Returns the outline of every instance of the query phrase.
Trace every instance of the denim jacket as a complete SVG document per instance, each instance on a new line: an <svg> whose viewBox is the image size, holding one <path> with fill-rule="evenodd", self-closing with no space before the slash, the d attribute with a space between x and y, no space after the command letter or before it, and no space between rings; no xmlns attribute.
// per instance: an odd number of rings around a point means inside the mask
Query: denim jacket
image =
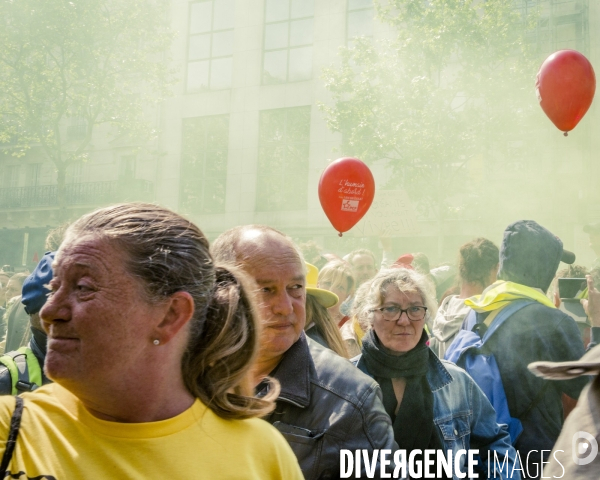
<svg viewBox="0 0 600 480"><path fill-rule="evenodd" d="M444 449L452 451L454 457L458 450L479 449L479 459L478 470L479 478L520 480L520 464L515 465L516 452L510 441L506 425L496 424L496 413L487 398L473 380L464 370L449 362L439 359L434 355L430 355L427 379L433 393L434 401L434 422L440 432L444 442ZM371 376L361 355L351 360L362 371ZM460 471L467 473L467 456L462 455ZM495 454L498 459L496 463L496 474L494 477L494 464ZM506 458L501 472L500 466ZM459 479L454 472L454 480Z"/></svg>

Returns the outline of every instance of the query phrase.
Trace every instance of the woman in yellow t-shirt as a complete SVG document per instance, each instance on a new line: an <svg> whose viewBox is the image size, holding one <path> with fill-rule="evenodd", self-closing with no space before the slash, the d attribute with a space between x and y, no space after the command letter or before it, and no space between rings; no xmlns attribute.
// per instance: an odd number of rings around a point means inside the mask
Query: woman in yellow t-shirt
<svg viewBox="0 0 600 480"><path fill-rule="evenodd" d="M48 337L45 371L55 383L23 395L23 409L13 397L0 398L0 455L4 452L8 465L0 476L59 479L193 478L302 479L296 458L284 439L273 427L257 418L269 412L279 391L276 384L264 399L255 398L247 378L256 354L259 329L242 275L229 267L214 267L206 238L194 224L171 211L155 205L134 203L111 206L86 215L70 226L53 264L54 276L48 301L40 312ZM15 432L10 423L21 416L14 452L7 441Z"/></svg>

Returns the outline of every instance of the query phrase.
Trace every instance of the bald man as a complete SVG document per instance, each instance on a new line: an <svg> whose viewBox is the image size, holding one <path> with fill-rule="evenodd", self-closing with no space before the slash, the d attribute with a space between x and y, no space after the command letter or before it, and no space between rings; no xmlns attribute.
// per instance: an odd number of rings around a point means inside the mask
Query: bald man
<svg viewBox="0 0 600 480"><path fill-rule="evenodd" d="M257 394L264 394L269 383L262 381L268 376L279 381L281 389L275 410L265 419L275 426L285 437L294 451L306 479L340 478L340 450L375 449L387 449L393 452L396 448L391 422L381 402L381 391L377 383L352 366L347 360L307 338L303 332L306 320L305 265L296 246L281 232L266 226L250 225L231 229L217 238L212 247L212 252L216 262L239 266L256 282L256 293L263 330L259 355L254 374Z"/></svg>

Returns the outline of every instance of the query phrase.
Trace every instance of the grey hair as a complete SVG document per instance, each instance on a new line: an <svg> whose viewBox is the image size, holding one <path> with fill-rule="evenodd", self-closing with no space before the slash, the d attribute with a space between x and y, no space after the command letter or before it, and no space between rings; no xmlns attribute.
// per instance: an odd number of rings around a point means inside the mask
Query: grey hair
<svg viewBox="0 0 600 480"><path fill-rule="evenodd" d="M426 320L430 318L435 318L437 310L437 302L434 289L431 281L424 275L413 270L401 268L394 268L382 270L370 281L370 287L365 299L365 304L363 308L370 312L368 317L370 326L372 326L374 317L372 310L379 307L383 304L388 286L392 285L402 292L415 292L421 295L424 305L427 309Z"/></svg>
<svg viewBox="0 0 600 480"><path fill-rule="evenodd" d="M359 288L355 291L354 300L351 309L351 316L356 318L362 330L367 331L369 327L369 310L367 303L367 297L368 297L373 279L370 279L359 286Z"/></svg>

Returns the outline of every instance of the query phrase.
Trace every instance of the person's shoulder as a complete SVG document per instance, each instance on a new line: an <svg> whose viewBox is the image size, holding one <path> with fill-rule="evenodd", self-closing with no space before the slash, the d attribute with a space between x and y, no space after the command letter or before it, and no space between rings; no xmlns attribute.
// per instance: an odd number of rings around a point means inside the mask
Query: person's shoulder
<svg viewBox="0 0 600 480"><path fill-rule="evenodd" d="M305 331L306 336L315 342L324 347L327 348L327 344L324 338L320 333L317 328L315 324L313 324L310 328Z"/></svg>
<svg viewBox="0 0 600 480"><path fill-rule="evenodd" d="M467 313L471 311L471 308L465 304L465 299L460 297L459 295L454 295L446 298L448 298L446 305L446 309L447 313L452 314L456 316L461 315L466 316Z"/></svg>
<svg viewBox="0 0 600 480"><path fill-rule="evenodd" d="M269 423L261 419L253 418L252 419L242 420L248 428L252 430L252 435L246 440L245 444L253 443L258 451L254 456L262 459L268 464L266 470L270 470L272 478L283 478L292 480L304 478L301 471L297 458L289 443L278 430ZM255 439L260 439L259 443Z"/></svg>
<svg viewBox="0 0 600 480"><path fill-rule="evenodd" d="M354 368L349 360L338 355L329 349L321 345L317 342L309 338L307 338L309 350L312 359L318 372L322 372L324 373L328 372L348 369L352 370Z"/></svg>
<svg viewBox="0 0 600 480"><path fill-rule="evenodd" d="M331 391L336 394L350 401L359 401L367 391L372 390L377 387L377 382L362 372L357 368L350 361L319 345L315 342L309 342L309 349L315 367L316 377L310 381L317 386Z"/></svg>
<svg viewBox="0 0 600 480"><path fill-rule="evenodd" d="M459 374L465 373L466 375L466 371L462 368L458 366L454 363L444 359L437 357L436 357L439 362L447 371L452 372L459 372Z"/></svg>
<svg viewBox="0 0 600 480"><path fill-rule="evenodd" d="M0 396L0 423L4 429L4 424L6 423L10 423L10 417L11 417L15 407L15 397L10 395ZM6 422L6 418L8 418L8 422Z"/></svg>
<svg viewBox="0 0 600 480"><path fill-rule="evenodd" d="M227 424L232 432L241 439L243 437L249 440L253 438L261 438L262 443L261 448L265 447L267 445L271 448L278 449L285 441L277 429L267 422L259 418L250 418L246 419L231 420L221 419L226 424Z"/></svg>
<svg viewBox="0 0 600 480"><path fill-rule="evenodd" d="M49 412L65 414L71 416L72 412L76 410L78 401L75 396L59 385L55 383L49 383L38 388L31 392L25 392L20 395L24 401L25 408L34 415L38 414L46 416Z"/></svg>
<svg viewBox="0 0 600 480"><path fill-rule="evenodd" d="M219 416L199 401L195 406L198 421L203 431L208 433L210 438L218 444L226 444L234 451L240 452L244 451L253 456L259 456L266 459L270 462L276 459L281 464L287 464L287 469L291 468L292 472L297 466L297 460L288 443L279 431L269 423L259 418L237 419L227 419ZM255 439L260 439L259 443Z"/></svg>
<svg viewBox="0 0 600 480"><path fill-rule="evenodd" d="M440 362L442 368L454 379L460 379L466 381L473 381L471 376L462 368L451 362L450 361L438 358L437 360Z"/></svg>
<svg viewBox="0 0 600 480"><path fill-rule="evenodd" d="M538 301L526 306L515 312L507 319L513 326L526 328L534 324L539 324L546 329L551 326L556 326L560 324L566 324L570 326L576 326L575 321L568 315L557 308L553 308L542 304Z"/></svg>
<svg viewBox="0 0 600 480"><path fill-rule="evenodd" d="M459 304L464 305L464 300L460 299L459 303L457 300L460 295L449 295L443 299L439 306L437 311L437 315L442 315L448 310L452 308L455 304Z"/></svg>
<svg viewBox="0 0 600 480"><path fill-rule="evenodd" d="M12 378L10 372L6 366L0 363L0 396L8 395L12 395Z"/></svg>
<svg viewBox="0 0 600 480"><path fill-rule="evenodd" d="M228 436L236 438L239 443L243 443L253 438L261 438L273 445L277 445L281 436L277 430L269 423L261 419L257 418L234 419L221 417L209 407L198 399L192 408L195 417L199 425L201 425L203 430L209 433L211 437Z"/></svg>
<svg viewBox="0 0 600 480"><path fill-rule="evenodd" d="M438 359L439 362L437 372L436 384L442 387L446 387L453 391L460 388L462 392L466 391L463 389L468 388L469 384L476 385L475 381L464 369L449 361L441 359ZM428 374L428 378L432 374Z"/></svg>
<svg viewBox="0 0 600 480"><path fill-rule="evenodd" d="M16 397L11 395L4 395L0 397L0 438L5 439L10 429L11 419L16 407Z"/></svg>
<svg viewBox="0 0 600 480"><path fill-rule="evenodd" d="M359 354L349 359L351 364L356 368L359 362L362 357L362 353Z"/></svg>
<svg viewBox="0 0 600 480"><path fill-rule="evenodd" d="M569 316L557 308L555 308L548 306L536 301L530 304L525 306L521 309L514 313L513 316L518 316L519 314L528 315L537 315L549 317L557 319L570 318Z"/></svg>

